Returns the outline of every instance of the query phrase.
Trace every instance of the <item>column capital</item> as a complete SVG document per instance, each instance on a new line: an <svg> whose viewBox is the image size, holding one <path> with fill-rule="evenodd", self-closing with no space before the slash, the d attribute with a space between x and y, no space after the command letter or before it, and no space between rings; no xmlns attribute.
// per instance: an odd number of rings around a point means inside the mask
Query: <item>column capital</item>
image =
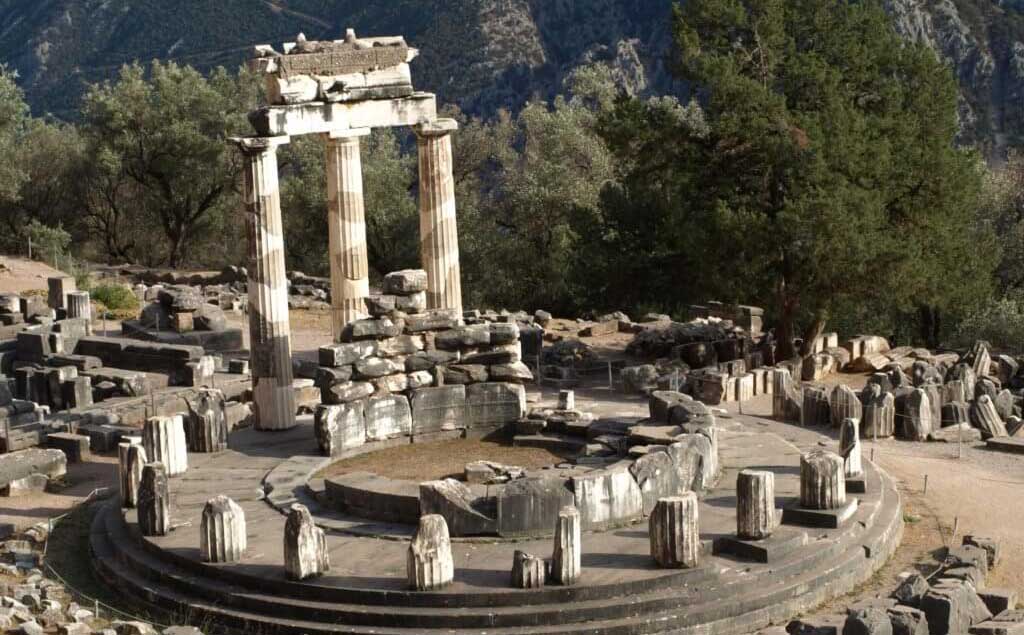
<svg viewBox="0 0 1024 635"><path fill-rule="evenodd" d="M274 151L277 147L290 143L290 136L276 136L274 137L230 137L229 142L233 144L245 154L258 154L269 151Z"/></svg>
<svg viewBox="0 0 1024 635"><path fill-rule="evenodd" d="M332 142L339 143L361 138L370 135L372 131L370 128L352 128L350 129L344 129L332 130L322 134L322 138L327 144L331 144Z"/></svg>
<svg viewBox="0 0 1024 635"><path fill-rule="evenodd" d="M453 119L438 119L431 122L425 122L412 127L417 136L426 138L447 136L458 129L458 122Z"/></svg>

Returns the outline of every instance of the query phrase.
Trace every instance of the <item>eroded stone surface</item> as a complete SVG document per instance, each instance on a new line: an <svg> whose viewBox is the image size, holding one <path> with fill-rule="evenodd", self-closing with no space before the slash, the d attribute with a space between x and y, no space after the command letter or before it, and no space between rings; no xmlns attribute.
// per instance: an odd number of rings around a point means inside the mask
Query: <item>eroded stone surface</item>
<svg viewBox="0 0 1024 635"><path fill-rule="evenodd" d="M452 554L448 527L444 517L436 514L428 514L421 517L419 524L408 549L407 572L407 579L410 588L417 591L428 591L442 588L450 584L454 578L454 562Z"/></svg>

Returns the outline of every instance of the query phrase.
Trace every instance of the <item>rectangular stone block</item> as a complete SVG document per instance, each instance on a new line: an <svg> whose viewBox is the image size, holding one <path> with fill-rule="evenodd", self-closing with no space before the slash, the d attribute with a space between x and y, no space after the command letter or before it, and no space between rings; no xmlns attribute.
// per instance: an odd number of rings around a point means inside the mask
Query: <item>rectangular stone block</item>
<svg viewBox="0 0 1024 635"><path fill-rule="evenodd" d="M320 366L335 368L350 365L360 360L365 359L377 354L377 343L372 341L363 341L343 344L337 344L321 347L318 354Z"/></svg>
<svg viewBox="0 0 1024 635"><path fill-rule="evenodd" d="M524 386L516 384L490 382L470 385L466 387L466 397L467 427L499 427L518 421L526 416L526 392Z"/></svg>
<svg viewBox="0 0 1024 635"><path fill-rule="evenodd" d="M371 396L367 401L365 409L366 441L373 442L382 441L410 435L412 431L412 414L409 400L403 395Z"/></svg>
<svg viewBox="0 0 1024 635"><path fill-rule="evenodd" d="M466 387L461 385L439 387L421 388L413 391L411 401L413 421L413 436L429 433L464 429L466 425Z"/></svg>
<svg viewBox="0 0 1024 635"><path fill-rule="evenodd" d="M571 482L574 495L575 505L580 512L583 530L600 529L626 524L643 516L643 496L640 488L630 471L628 465L623 464L572 478Z"/></svg>
<svg viewBox="0 0 1024 635"><path fill-rule="evenodd" d="M69 463L79 463L86 460L91 456L90 449L90 436L68 433L52 433L47 436L47 445L52 448L63 451Z"/></svg>
<svg viewBox="0 0 1024 635"><path fill-rule="evenodd" d="M554 521L563 507L575 505L575 498L564 480L559 478L529 478L511 481L502 488L497 497L497 529L500 536L507 537L534 536L544 536L553 534L555 527Z"/></svg>

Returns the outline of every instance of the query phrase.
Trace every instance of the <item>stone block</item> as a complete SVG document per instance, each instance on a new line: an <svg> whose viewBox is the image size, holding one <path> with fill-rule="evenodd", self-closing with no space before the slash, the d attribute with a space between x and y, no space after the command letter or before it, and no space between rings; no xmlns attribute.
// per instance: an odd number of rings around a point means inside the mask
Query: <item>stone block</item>
<svg viewBox="0 0 1024 635"><path fill-rule="evenodd" d="M421 519L408 549L407 566L407 579L409 587L416 591L429 591L439 589L451 584L454 578L454 565L448 529L445 519L439 515L424 515Z"/></svg>
<svg viewBox="0 0 1024 635"><path fill-rule="evenodd" d="M314 428L318 445L322 453L326 456L334 457L342 455L345 451L364 445L367 438L366 420L364 416L364 404L361 400L339 405L321 405L316 408L314 419Z"/></svg>
<svg viewBox="0 0 1024 635"><path fill-rule="evenodd" d="M146 450L146 455L151 462L160 463L167 477L172 477L184 474L187 470L188 465L187 446L187 438L185 433L183 416L177 415L170 417L152 417L145 422L143 430L143 445Z"/></svg>
<svg viewBox="0 0 1024 635"><path fill-rule="evenodd" d="M651 554L656 563L662 568L695 568L698 564L700 549L698 499L695 493L688 492L680 496L663 498L657 502L649 521L649 537Z"/></svg>
<svg viewBox="0 0 1024 635"><path fill-rule="evenodd" d="M67 471L67 458L61 450L32 448L0 455L0 492L4 491L17 481L36 475L41 475L48 480L63 477Z"/></svg>
<svg viewBox="0 0 1024 635"><path fill-rule="evenodd" d="M346 382L346 383L334 385L327 390L321 392L321 400L324 404L331 405L342 405L353 402L362 400L374 394L375 390L372 384L365 382Z"/></svg>
<svg viewBox="0 0 1024 635"><path fill-rule="evenodd" d="M231 563L240 561L247 547L247 536L244 510L227 496L220 495L207 502L202 511L200 531L200 554L203 562L218 563Z"/></svg>
<svg viewBox="0 0 1024 635"><path fill-rule="evenodd" d="M635 460L629 469L641 491L643 503L643 514L648 517L653 513L660 500L678 496L689 491L689 487L681 482L679 472L668 452L655 452L643 456Z"/></svg>
<svg viewBox="0 0 1024 635"><path fill-rule="evenodd" d="M308 509L304 505L294 504L288 514L284 530L284 562L286 576L292 580L300 581L319 576L330 570L330 559L323 530L317 527Z"/></svg>
<svg viewBox="0 0 1024 635"><path fill-rule="evenodd" d="M501 427L526 417L526 390L521 384L490 382L468 385L465 390L467 427Z"/></svg>
<svg viewBox="0 0 1024 635"><path fill-rule="evenodd" d="M155 461L144 466L140 483L137 503L138 511L138 523L139 529L144 536L166 536L170 530L170 498L167 475L164 465Z"/></svg>
<svg viewBox="0 0 1024 635"><path fill-rule="evenodd" d="M364 413L366 432L366 441L371 442L382 441L410 435L412 431L412 413L409 401L404 395L384 395L370 397L366 402Z"/></svg>
<svg viewBox="0 0 1024 635"><path fill-rule="evenodd" d="M497 521L484 513L486 501L477 497L467 485L453 479L420 483L420 506L422 515L437 514L445 519L453 535L460 536L486 535L496 533Z"/></svg>
<svg viewBox="0 0 1024 635"><path fill-rule="evenodd" d="M563 508L574 504L574 495L563 478L527 478L512 481L501 488L497 496L497 531L501 536L510 538L517 537L548 535L554 530L553 520Z"/></svg>
<svg viewBox="0 0 1024 635"><path fill-rule="evenodd" d="M368 358L377 354L377 342L371 341L356 342L330 345L321 347L318 352L319 366L334 368L351 365L360 360Z"/></svg>
<svg viewBox="0 0 1024 635"><path fill-rule="evenodd" d="M542 558L528 554L522 551L516 550L513 557L513 564L511 574L511 585L515 588L522 589L543 588L546 580L546 563Z"/></svg>
<svg viewBox="0 0 1024 635"><path fill-rule="evenodd" d="M90 448L90 439L88 436L64 432L47 434L47 446L60 450L64 453L69 463L80 463L89 459L91 455Z"/></svg>
<svg viewBox="0 0 1024 635"><path fill-rule="evenodd" d="M584 529L589 530L602 529L628 523L641 517L643 513L643 493L631 473L627 464L621 464L573 477L571 483L575 499L575 507L579 510L580 520Z"/></svg>
<svg viewBox="0 0 1024 635"><path fill-rule="evenodd" d="M578 509L568 505L559 512L555 531L554 548L552 559L551 578L554 583L566 586L573 585L579 580L581 573L582 542L581 537L581 515Z"/></svg>
<svg viewBox="0 0 1024 635"><path fill-rule="evenodd" d="M386 275L384 279L384 287L385 293L405 296L427 291L427 275L425 271L417 269L415 270L405 270L393 272Z"/></svg>
<svg viewBox="0 0 1024 635"><path fill-rule="evenodd" d="M413 436L442 431L458 430L466 428L466 386L457 385L416 389L412 393L411 402L413 421Z"/></svg>

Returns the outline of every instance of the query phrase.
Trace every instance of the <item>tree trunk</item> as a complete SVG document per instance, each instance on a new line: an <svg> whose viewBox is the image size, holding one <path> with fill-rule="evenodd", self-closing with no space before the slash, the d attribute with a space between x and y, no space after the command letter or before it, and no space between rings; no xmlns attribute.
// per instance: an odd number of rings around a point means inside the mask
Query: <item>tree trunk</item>
<svg viewBox="0 0 1024 635"><path fill-rule="evenodd" d="M803 358L810 356L813 351L814 343L822 334L827 321L827 317L823 311L818 311L815 315L814 320L805 331L803 337L803 342L801 346L800 355Z"/></svg>
<svg viewBox="0 0 1024 635"><path fill-rule="evenodd" d="M922 341L928 348L933 349L938 348L940 339L941 323L940 308L927 305L919 305L920 328L919 333Z"/></svg>

